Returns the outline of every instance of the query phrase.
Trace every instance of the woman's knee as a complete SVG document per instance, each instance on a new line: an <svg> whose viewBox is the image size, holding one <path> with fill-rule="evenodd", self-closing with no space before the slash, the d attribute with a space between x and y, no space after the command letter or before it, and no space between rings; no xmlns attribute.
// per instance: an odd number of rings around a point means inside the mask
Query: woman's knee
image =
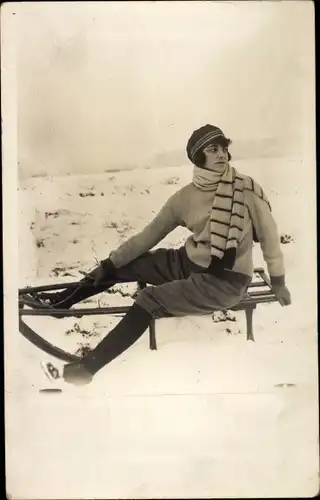
<svg viewBox="0 0 320 500"><path fill-rule="evenodd" d="M145 310L150 314L151 314L153 318L168 317L173 315L164 307L165 306L158 301L153 292L156 287L154 286L148 286L140 291L138 295L135 300L136 305L137 304Z"/></svg>

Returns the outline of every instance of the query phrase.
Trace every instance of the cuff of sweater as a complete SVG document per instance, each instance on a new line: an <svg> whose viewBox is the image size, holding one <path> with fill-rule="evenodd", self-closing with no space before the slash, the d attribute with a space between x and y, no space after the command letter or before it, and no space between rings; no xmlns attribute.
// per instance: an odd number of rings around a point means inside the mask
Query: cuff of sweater
<svg viewBox="0 0 320 500"><path fill-rule="evenodd" d="M286 286L285 285L285 276L283 275L279 276L270 276L270 279L272 287Z"/></svg>

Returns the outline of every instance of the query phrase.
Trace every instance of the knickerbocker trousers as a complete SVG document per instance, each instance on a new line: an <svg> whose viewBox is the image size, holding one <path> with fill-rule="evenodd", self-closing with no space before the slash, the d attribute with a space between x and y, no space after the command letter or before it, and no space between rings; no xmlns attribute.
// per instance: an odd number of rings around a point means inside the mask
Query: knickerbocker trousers
<svg viewBox="0 0 320 500"><path fill-rule="evenodd" d="M145 253L125 266L116 269L110 280L117 278L123 280L136 280L150 284L140 292L136 299L136 303L155 317L195 315L207 314L213 311L232 307L240 301L245 293L251 277L232 272L224 272L220 277L206 273L206 269L194 264L188 257L184 246L178 249L159 249Z"/></svg>

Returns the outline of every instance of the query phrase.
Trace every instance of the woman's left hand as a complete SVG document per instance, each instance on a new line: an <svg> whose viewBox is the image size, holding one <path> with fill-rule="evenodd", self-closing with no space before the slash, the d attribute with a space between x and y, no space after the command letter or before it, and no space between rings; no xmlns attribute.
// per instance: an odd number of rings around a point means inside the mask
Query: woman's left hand
<svg viewBox="0 0 320 500"><path fill-rule="evenodd" d="M288 289L285 285L282 286L274 286L273 285L272 290L276 297L279 302L280 302L281 306L287 306L291 304L291 297L290 293Z"/></svg>

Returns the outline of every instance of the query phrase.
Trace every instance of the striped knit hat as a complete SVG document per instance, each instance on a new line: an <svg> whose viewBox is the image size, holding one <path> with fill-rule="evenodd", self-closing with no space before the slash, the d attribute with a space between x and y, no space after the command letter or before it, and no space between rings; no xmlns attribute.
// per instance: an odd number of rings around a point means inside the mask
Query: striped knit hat
<svg viewBox="0 0 320 500"><path fill-rule="evenodd" d="M211 144L218 144L227 145L231 142L230 139L226 138L224 134L221 129L212 125L208 124L194 131L188 141L187 146L187 153L188 157L192 163L195 163L195 156L206 147Z"/></svg>

